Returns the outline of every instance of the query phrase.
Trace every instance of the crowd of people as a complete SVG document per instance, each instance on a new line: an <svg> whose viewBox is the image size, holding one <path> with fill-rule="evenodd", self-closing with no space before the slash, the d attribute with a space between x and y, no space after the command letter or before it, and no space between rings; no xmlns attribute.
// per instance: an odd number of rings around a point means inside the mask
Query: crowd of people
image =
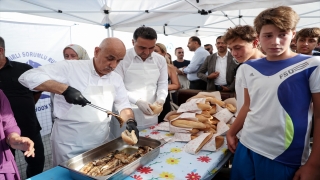
<svg viewBox="0 0 320 180"><path fill-rule="evenodd" d="M289 7L282 6L264 10L254 19L254 27L248 25L238 26L227 29L225 33L217 37L215 44L217 52L213 54L213 46L209 44L202 45L199 37L193 36L188 39L187 48L195 53L191 60L184 59L184 50L181 46L174 49L177 59L173 61L164 44L158 43L156 31L149 27L140 27L135 30L132 41L133 48L127 50L123 42L117 38L106 38L94 50L94 57L90 59L85 49L78 45L73 44L66 46L63 50L64 61L32 69L28 64L10 61L5 55L5 41L0 36L0 136L1 140L0 159L1 167L8 167L0 172L0 179L19 179L19 175L14 159L15 149L23 151L28 164L26 173L28 178L41 173L44 166L44 150L40 132L41 128L35 113L35 104L43 91L52 92L53 116L54 123L50 140L52 149L53 165L55 166L75 156L118 137L125 129L134 130L138 138L140 131L162 122L166 114L172 110L171 103L176 101L176 92L180 89L191 89L209 91L235 92L237 101L236 119L227 134L228 149L235 154L232 166L231 179L297 179L305 180L320 179L320 67L319 49L320 41L320 28L304 28L297 32L296 27L300 17ZM92 108L88 104L101 106L109 110L117 110L127 126L123 128L105 113ZM151 104L161 106L163 110L160 114L155 114L151 108ZM314 133L312 150L310 150L310 133ZM311 121L312 111L314 116Z"/></svg>

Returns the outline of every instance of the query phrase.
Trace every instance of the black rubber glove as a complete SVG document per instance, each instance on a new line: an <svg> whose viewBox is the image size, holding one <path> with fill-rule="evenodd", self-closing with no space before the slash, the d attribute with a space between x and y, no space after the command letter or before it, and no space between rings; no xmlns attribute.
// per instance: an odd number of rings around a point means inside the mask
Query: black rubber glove
<svg viewBox="0 0 320 180"><path fill-rule="evenodd" d="M81 92L74 88L70 86L68 86L68 87L62 94L68 103L78 105L84 106L88 104L92 103L90 102L84 97L83 96L81 93Z"/></svg>
<svg viewBox="0 0 320 180"><path fill-rule="evenodd" d="M125 123L127 124L126 128L130 133L133 129L135 132L135 134L139 142L139 130L137 128L137 123L134 119L130 119Z"/></svg>

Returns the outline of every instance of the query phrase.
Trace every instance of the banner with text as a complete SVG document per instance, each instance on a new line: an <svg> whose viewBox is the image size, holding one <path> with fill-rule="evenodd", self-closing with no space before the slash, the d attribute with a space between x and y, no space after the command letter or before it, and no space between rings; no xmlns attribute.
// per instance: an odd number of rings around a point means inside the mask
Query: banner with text
<svg viewBox="0 0 320 180"><path fill-rule="evenodd" d="M11 60L29 64L34 68L64 60L62 50L63 52L64 47L71 43L70 40L70 27L68 26L46 25L23 23L0 21L0 35L5 41L5 52L7 57ZM36 105L35 110L37 114L38 119L42 128L41 133L42 136L51 133L52 123L50 93L44 91L41 96Z"/></svg>

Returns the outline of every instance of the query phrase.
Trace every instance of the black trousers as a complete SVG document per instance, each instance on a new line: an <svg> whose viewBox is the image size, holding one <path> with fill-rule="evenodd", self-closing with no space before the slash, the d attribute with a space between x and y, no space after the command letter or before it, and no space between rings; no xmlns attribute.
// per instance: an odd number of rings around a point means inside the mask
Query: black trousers
<svg viewBox="0 0 320 180"><path fill-rule="evenodd" d="M33 136L29 136L29 137L34 143L35 153L35 157L26 157L25 155L25 159L27 163L27 167L26 172L27 178L29 178L38 174L42 173L43 171L45 159L44 152L44 148L40 132L39 133ZM13 155L15 156L15 150L11 148L10 148Z"/></svg>
<svg viewBox="0 0 320 180"><path fill-rule="evenodd" d="M190 84L189 89L202 90L206 90L207 86L207 82L203 81L204 80L198 79L200 80L190 81Z"/></svg>

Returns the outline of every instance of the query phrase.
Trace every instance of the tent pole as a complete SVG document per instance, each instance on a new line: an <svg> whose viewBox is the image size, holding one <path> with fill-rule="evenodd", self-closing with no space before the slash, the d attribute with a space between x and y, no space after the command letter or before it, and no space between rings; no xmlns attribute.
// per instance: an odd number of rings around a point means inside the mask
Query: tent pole
<svg viewBox="0 0 320 180"><path fill-rule="evenodd" d="M320 21L317 22L308 24L307 24L299 26L297 26L297 28L301 28L307 26L320 23Z"/></svg>
<svg viewBox="0 0 320 180"><path fill-rule="evenodd" d="M197 11L191 10L193 11L189 10L148 10L149 12L162 13L198 13ZM125 10L127 11L121 10L111 10L109 11L110 13L115 12L138 12L145 13L145 10Z"/></svg>
<svg viewBox="0 0 320 180"><path fill-rule="evenodd" d="M242 18L241 18L243 22L247 25L249 24Z"/></svg>
<svg viewBox="0 0 320 180"><path fill-rule="evenodd" d="M114 37L113 29L111 28L110 27L111 37Z"/></svg>
<svg viewBox="0 0 320 180"><path fill-rule="evenodd" d="M236 25L228 16L228 15L223 12L225 11L221 11L228 19L229 20L235 25Z"/></svg>
<svg viewBox="0 0 320 180"><path fill-rule="evenodd" d="M167 27L173 27L171 26L180 27L195 27L193 26L189 26L175 25L167 25ZM206 25L204 26L199 26L200 28L204 28L217 29L227 29L225 28L221 28L217 27L213 28L209 27L206 27Z"/></svg>
<svg viewBox="0 0 320 180"><path fill-rule="evenodd" d="M320 16L300 16L300 18L320 18Z"/></svg>
<svg viewBox="0 0 320 180"><path fill-rule="evenodd" d="M224 20L216 22L210 24L204 25L207 26L215 24L222 22L229 21L229 19L225 19L227 20ZM237 17L233 17L235 18L231 18L231 20L234 19L239 18Z"/></svg>
<svg viewBox="0 0 320 180"><path fill-rule="evenodd" d="M197 6L192 3L188 0L185 0L185 1L195 8L201 11L201 9Z"/></svg>
<svg viewBox="0 0 320 180"><path fill-rule="evenodd" d="M239 10L239 25L241 25L241 10Z"/></svg>
<svg viewBox="0 0 320 180"><path fill-rule="evenodd" d="M311 13L315 12L320 10L320 9L316 9L318 10L315 10L307 12L306 12L298 15L300 16Z"/></svg>
<svg viewBox="0 0 320 180"><path fill-rule="evenodd" d="M182 32L188 31L199 28L197 27L193 27L195 28L186 29L188 30L183 30L169 34L166 35L171 35L176 34Z"/></svg>

